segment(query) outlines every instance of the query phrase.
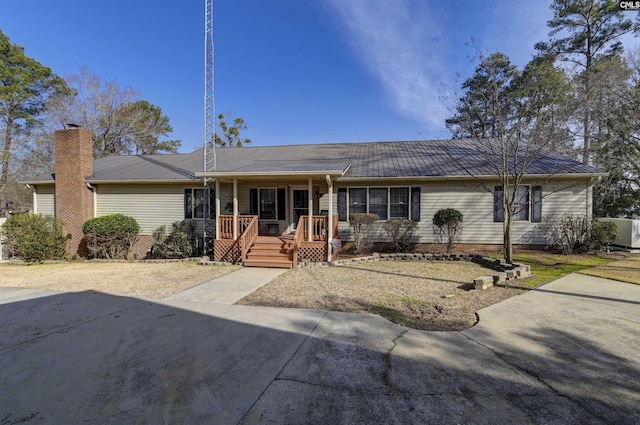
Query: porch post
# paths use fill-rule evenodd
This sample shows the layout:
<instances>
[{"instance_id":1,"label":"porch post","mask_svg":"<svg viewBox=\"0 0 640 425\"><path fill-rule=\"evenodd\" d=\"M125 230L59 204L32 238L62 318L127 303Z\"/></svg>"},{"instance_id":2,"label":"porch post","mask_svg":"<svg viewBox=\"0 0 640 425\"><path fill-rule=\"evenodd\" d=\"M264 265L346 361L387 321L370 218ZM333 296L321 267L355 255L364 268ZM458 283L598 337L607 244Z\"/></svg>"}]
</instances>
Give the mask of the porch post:
<instances>
[{"instance_id":1,"label":"porch post","mask_svg":"<svg viewBox=\"0 0 640 425\"><path fill-rule=\"evenodd\" d=\"M326 174L326 178L328 189L328 206L327 229L327 262L332 260L332 235L333 221L333 183L330 176Z\"/></svg>"},{"instance_id":2,"label":"porch post","mask_svg":"<svg viewBox=\"0 0 640 425\"><path fill-rule=\"evenodd\" d=\"M215 218L216 222L215 227L216 230L215 239L218 240L220 239L220 222L219 218L220 214L220 183L219 178L215 178Z\"/></svg>"},{"instance_id":3,"label":"porch post","mask_svg":"<svg viewBox=\"0 0 640 425\"><path fill-rule=\"evenodd\" d=\"M236 240L238 239L238 202L237 198L238 194L238 180L234 178L233 183L233 239Z\"/></svg>"},{"instance_id":4,"label":"porch post","mask_svg":"<svg viewBox=\"0 0 640 425\"><path fill-rule=\"evenodd\" d=\"M308 241L311 242L313 241L313 224L312 220L313 214L313 192L312 179L310 176L308 179Z\"/></svg>"}]
</instances>

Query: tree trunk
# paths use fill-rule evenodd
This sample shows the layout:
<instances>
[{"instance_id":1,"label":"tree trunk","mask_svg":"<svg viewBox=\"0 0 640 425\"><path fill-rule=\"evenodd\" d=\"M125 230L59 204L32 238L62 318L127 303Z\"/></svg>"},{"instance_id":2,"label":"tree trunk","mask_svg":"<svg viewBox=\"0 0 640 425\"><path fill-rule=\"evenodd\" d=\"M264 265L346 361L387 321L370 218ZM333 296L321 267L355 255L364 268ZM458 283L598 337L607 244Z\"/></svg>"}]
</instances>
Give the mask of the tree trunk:
<instances>
[{"instance_id":1,"label":"tree trunk","mask_svg":"<svg viewBox=\"0 0 640 425\"><path fill-rule=\"evenodd\" d=\"M505 215L503 222L503 249L504 257L507 263L513 263L513 250L511 237L511 233L513 218L509 215Z\"/></svg>"},{"instance_id":2,"label":"tree trunk","mask_svg":"<svg viewBox=\"0 0 640 425\"><path fill-rule=\"evenodd\" d=\"M504 183L503 184L503 255L507 263L512 263L512 248L511 233L513 218L513 213L509 199L509 185ZM504 181L505 182L509 181L506 178Z\"/></svg>"},{"instance_id":3,"label":"tree trunk","mask_svg":"<svg viewBox=\"0 0 640 425\"><path fill-rule=\"evenodd\" d=\"M583 163L588 165L590 160L591 140L590 122L591 120L591 98L589 76L585 75L586 80L584 90L585 88L585 98L586 102L584 114L583 129L584 132L583 137Z\"/></svg>"},{"instance_id":4,"label":"tree trunk","mask_svg":"<svg viewBox=\"0 0 640 425\"><path fill-rule=\"evenodd\" d=\"M5 138L3 147L2 152L2 171L0 177L0 190L4 188L8 180L10 153L12 145L12 130L13 120L11 116L8 116L6 121Z\"/></svg>"},{"instance_id":5,"label":"tree trunk","mask_svg":"<svg viewBox=\"0 0 640 425\"><path fill-rule=\"evenodd\" d=\"M2 170L0 176L0 211L5 210L5 217L8 218L8 201L6 191L6 186L8 182L9 174L9 168L10 154L12 143L11 139L12 135L12 130L13 120L9 114L6 121L5 138L1 154L1 162Z\"/></svg>"}]
</instances>

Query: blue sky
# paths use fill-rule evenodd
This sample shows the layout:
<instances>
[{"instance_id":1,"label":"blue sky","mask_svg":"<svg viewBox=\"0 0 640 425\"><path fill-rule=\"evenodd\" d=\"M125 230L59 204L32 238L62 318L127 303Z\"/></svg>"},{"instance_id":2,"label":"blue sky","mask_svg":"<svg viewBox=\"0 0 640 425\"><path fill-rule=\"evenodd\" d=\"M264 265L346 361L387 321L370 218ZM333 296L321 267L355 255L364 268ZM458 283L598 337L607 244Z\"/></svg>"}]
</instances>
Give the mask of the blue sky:
<instances>
[{"instance_id":1,"label":"blue sky","mask_svg":"<svg viewBox=\"0 0 640 425\"><path fill-rule=\"evenodd\" d=\"M472 75L474 48L465 45L472 39L484 53L502 51L521 67L530 60L535 42L547 39L550 1L458 0L215 0L214 12L216 113L243 117L250 128L243 134L258 145L429 139L442 139L450 136L444 124L462 81ZM83 64L103 79L135 88L147 100L160 107L169 116L175 132L170 137L182 139L182 153L201 148L203 138L204 0L0 0L0 28L15 43L25 47L25 52L62 76L77 74Z\"/></svg>"}]
</instances>

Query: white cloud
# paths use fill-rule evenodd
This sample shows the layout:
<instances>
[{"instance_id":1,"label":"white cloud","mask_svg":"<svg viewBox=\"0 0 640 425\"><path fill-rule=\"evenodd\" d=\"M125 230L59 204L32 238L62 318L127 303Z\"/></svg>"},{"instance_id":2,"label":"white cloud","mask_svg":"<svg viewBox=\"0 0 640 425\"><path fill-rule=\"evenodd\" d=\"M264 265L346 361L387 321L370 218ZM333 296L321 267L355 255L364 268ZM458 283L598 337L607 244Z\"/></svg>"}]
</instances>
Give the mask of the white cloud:
<instances>
[{"instance_id":1,"label":"white cloud","mask_svg":"<svg viewBox=\"0 0 640 425\"><path fill-rule=\"evenodd\" d=\"M423 2L412 2L408 0L329 0L330 10L346 30L349 40L362 61L381 82L392 98L395 105L403 115L429 127L432 134L436 134L444 128L444 118L449 115L440 100L447 75L445 65L442 61L444 48L443 33L436 18Z\"/></svg>"}]
</instances>

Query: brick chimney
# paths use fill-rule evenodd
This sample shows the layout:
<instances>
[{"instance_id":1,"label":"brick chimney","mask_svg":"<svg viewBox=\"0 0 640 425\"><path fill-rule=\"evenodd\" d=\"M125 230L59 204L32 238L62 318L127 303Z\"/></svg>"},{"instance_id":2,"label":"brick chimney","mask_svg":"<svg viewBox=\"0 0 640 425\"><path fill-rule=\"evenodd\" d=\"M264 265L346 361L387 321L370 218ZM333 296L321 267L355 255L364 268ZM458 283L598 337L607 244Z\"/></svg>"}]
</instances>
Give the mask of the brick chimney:
<instances>
[{"instance_id":1,"label":"brick chimney","mask_svg":"<svg viewBox=\"0 0 640 425\"><path fill-rule=\"evenodd\" d=\"M80 128L72 128L56 131L54 135L55 147L55 216L64 223L68 236L67 251L72 254L77 253L84 255L85 253L81 243L83 237L82 228L83 223L94 216L93 205L93 192L86 184L86 178L93 174L92 136L90 131Z\"/></svg>"}]
</instances>

